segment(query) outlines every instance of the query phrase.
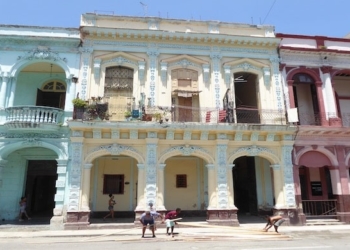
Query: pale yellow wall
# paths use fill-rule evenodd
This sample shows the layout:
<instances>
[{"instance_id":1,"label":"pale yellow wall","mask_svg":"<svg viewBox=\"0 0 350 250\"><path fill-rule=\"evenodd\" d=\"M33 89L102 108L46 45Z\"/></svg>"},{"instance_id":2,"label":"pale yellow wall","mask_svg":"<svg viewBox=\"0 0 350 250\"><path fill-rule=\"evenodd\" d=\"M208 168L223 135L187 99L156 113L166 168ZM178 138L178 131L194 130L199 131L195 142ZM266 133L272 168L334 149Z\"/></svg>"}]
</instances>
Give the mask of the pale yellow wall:
<instances>
[{"instance_id":1,"label":"pale yellow wall","mask_svg":"<svg viewBox=\"0 0 350 250\"><path fill-rule=\"evenodd\" d=\"M124 194L114 194L115 200L117 204L115 206L115 211L133 211L136 206L136 183L138 178L137 163L133 158L127 157L122 157L102 157L94 161L94 165L91 170L90 193L90 198L92 205L92 209L95 211L107 211L109 198L108 194L103 194L103 176L106 174L124 174L124 182L131 182L127 185L124 184ZM97 172L97 178L95 177ZM117 159L119 160L112 160Z\"/></svg>"},{"instance_id":2,"label":"pale yellow wall","mask_svg":"<svg viewBox=\"0 0 350 250\"><path fill-rule=\"evenodd\" d=\"M201 207L205 201L204 192L204 172L207 169L204 167L203 160L193 157L174 157L166 160L165 175L165 195L164 200L165 206L167 210L171 210L175 209L179 207L183 210L196 210L205 209L205 207ZM187 174L187 188L176 188L176 174Z\"/></svg>"}]
</instances>

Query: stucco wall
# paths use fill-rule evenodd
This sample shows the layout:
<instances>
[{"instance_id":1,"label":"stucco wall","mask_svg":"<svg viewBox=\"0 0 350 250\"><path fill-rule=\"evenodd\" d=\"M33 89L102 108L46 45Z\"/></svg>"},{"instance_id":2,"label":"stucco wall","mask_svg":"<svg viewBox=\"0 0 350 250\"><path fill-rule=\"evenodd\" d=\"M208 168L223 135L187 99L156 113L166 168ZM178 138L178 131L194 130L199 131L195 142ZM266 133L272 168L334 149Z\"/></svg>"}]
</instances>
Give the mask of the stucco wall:
<instances>
[{"instance_id":1,"label":"stucco wall","mask_svg":"<svg viewBox=\"0 0 350 250\"><path fill-rule=\"evenodd\" d=\"M120 175L124 175L124 194L114 194L116 204L114 207L115 211L133 211L136 206L136 184L138 176L136 162L133 158L127 157L102 157L95 160L93 164L94 164L91 170L90 191L91 196L90 205L93 211L108 211L108 204L109 198L108 194L103 194L103 179L105 174L113 175L116 174ZM125 184L125 182L129 182L129 184Z\"/></svg>"}]
</instances>

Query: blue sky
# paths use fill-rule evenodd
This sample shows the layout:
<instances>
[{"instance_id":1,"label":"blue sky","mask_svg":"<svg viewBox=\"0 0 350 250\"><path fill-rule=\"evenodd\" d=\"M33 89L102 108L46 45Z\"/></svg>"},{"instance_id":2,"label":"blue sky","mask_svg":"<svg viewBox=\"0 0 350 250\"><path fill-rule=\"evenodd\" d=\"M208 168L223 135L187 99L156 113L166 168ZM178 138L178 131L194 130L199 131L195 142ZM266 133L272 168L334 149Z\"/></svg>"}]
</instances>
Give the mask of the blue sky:
<instances>
[{"instance_id":1,"label":"blue sky","mask_svg":"<svg viewBox=\"0 0 350 250\"><path fill-rule=\"evenodd\" d=\"M283 33L305 35L315 35L335 37L343 37L350 32L350 0L227 0L111 0L40 0L1 0L0 24L66 27L79 27L80 15L84 13L93 13L134 16L155 16L165 18L196 20L213 20L238 23L259 24L267 24L275 26L276 33Z\"/></svg>"}]
</instances>

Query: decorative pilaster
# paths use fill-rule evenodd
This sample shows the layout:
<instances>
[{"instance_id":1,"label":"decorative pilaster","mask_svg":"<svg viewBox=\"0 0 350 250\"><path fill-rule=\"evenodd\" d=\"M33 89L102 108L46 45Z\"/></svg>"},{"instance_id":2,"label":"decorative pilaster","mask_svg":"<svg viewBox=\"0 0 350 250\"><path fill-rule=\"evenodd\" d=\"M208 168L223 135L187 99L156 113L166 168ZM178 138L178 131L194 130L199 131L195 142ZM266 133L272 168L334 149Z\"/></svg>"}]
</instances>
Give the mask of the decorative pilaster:
<instances>
[{"instance_id":1,"label":"decorative pilaster","mask_svg":"<svg viewBox=\"0 0 350 250\"><path fill-rule=\"evenodd\" d=\"M138 76L141 83L142 86L144 82L144 77L146 64L145 61L138 61Z\"/></svg>"},{"instance_id":2,"label":"decorative pilaster","mask_svg":"<svg viewBox=\"0 0 350 250\"><path fill-rule=\"evenodd\" d=\"M145 165L143 164L137 164L138 170L138 176L137 189L137 193L138 197L137 198L138 203L136 208L135 211L140 211L141 214L144 210L144 204L146 204L145 197ZM137 218L138 217L134 218L137 219Z\"/></svg>"},{"instance_id":3,"label":"decorative pilaster","mask_svg":"<svg viewBox=\"0 0 350 250\"><path fill-rule=\"evenodd\" d=\"M230 65L226 65L224 66L225 82L226 84L228 88L229 88L229 87L231 83L231 78L232 72L231 67Z\"/></svg>"},{"instance_id":4,"label":"decorative pilaster","mask_svg":"<svg viewBox=\"0 0 350 250\"><path fill-rule=\"evenodd\" d=\"M144 204L145 206L150 202L155 203L157 196L156 198L157 192L157 149L158 139L153 139L148 138L146 141L147 148L146 151L147 152L146 159L146 179L145 198L146 204Z\"/></svg>"},{"instance_id":5,"label":"decorative pilaster","mask_svg":"<svg viewBox=\"0 0 350 250\"><path fill-rule=\"evenodd\" d=\"M149 91L150 105L153 106L155 105L156 101L156 97L157 89L156 91L157 67L157 60L159 53L156 49L157 48L151 48L151 50L147 52L147 53L149 57L149 73L150 71L149 78Z\"/></svg>"},{"instance_id":6,"label":"decorative pilaster","mask_svg":"<svg viewBox=\"0 0 350 250\"><path fill-rule=\"evenodd\" d=\"M325 108L324 104L324 100L322 88L323 83L320 81L316 81L315 83L316 87L317 95L319 110L320 118L322 127L323 126L327 126L328 124L326 116Z\"/></svg>"},{"instance_id":7,"label":"decorative pilaster","mask_svg":"<svg viewBox=\"0 0 350 250\"><path fill-rule=\"evenodd\" d=\"M283 100L283 95L281 82L279 68L279 61L280 61L278 57L272 57L271 56L270 61L272 65L272 70L273 84L276 92L276 96L277 102L276 102L278 111L282 111L284 109ZM272 79L271 78L270 73L266 68L263 69L264 75L265 85L269 82L268 78ZM270 83L267 87L271 86L271 84Z\"/></svg>"},{"instance_id":8,"label":"decorative pilaster","mask_svg":"<svg viewBox=\"0 0 350 250\"><path fill-rule=\"evenodd\" d=\"M101 63L101 59L97 58L95 58L94 61L94 77L97 82L99 82L100 75Z\"/></svg>"},{"instance_id":9,"label":"decorative pilaster","mask_svg":"<svg viewBox=\"0 0 350 250\"><path fill-rule=\"evenodd\" d=\"M3 183L3 170L7 164L9 162L6 160L0 159L0 187L2 187Z\"/></svg>"},{"instance_id":10,"label":"decorative pilaster","mask_svg":"<svg viewBox=\"0 0 350 250\"><path fill-rule=\"evenodd\" d=\"M217 182L218 202L218 208L221 209L227 209L228 207L228 199L229 201L228 194L228 188L227 173L226 154L227 156L226 150L227 152L227 144L218 144L216 147L217 168Z\"/></svg>"},{"instance_id":11,"label":"decorative pilaster","mask_svg":"<svg viewBox=\"0 0 350 250\"><path fill-rule=\"evenodd\" d=\"M208 83L209 79L210 72L210 68L209 64L204 64L202 65L203 71L203 79L204 83Z\"/></svg>"},{"instance_id":12,"label":"decorative pilaster","mask_svg":"<svg viewBox=\"0 0 350 250\"><path fill-rule=\"evenodd\" d=\"M227 176L228 194L228 207L230 208L237 209L234 204L234 194L233 183L232 168L236 165L234 164L229 164L226 166L227 170Z\"/></svg>"},{"instance_id":13,"label":"decorative pilaster","mask_svg":"<svg viewBox=\"0 0 350 250\"><path fill-rule=\"evenodd\" d=\"M0 108L5 108L6 106L6 98L7 88L9 84L10 80L10 78L9 73L4 73L4 71L1 75L2 80L0 92Z\"/></svg>"},{"instance_id":14,"label":"decorative pilaster","mask_svg":"<svg viewBox=\"0 0 350 250\"><path fill-rule=\"evenodd\" d=\"M79 97L84 100L88 99L87 98L87 94L89 78L89 71L90 67L91 55L93 51L93 48L91 47L82 47L81 49L80 47L81 57L81 63L82 67L81 70L82 74L80 78L81 80L82 78L81 82L80 91L77 91L81 94L80 95Z\"/></svg>"},{"instance_id":15,"label":"decorative pilaster","mask_svg":"<svg viewBox=\"0 0 350 250\"><path fill-rule=\"evenodd\" d=\"M213 73L213 80L214 94L215 106L216 108L220 108L221 104L220 89L220 81L221 77L220 68L220 61L222 57L218 52L215 52L210 55L212 62L212 66L213 70L212 75Z\"/></svg>"},{"instance_id":16,"label":"decorative pilaster","mask_svg":"<svg viewBox=\"0 0 350 250\"><path fill-rule=\"evenodd\" d=\"M166 62L161 62L161 79L164 86L167 86L167 77L168 63Z\"/></svg>"},{"instance_id":17,"label":"decorative pilaster","mask_svg":"<svg viewBox=\"0 0 350 250\"><path fill-rule=\"evenodd\" d=\"M78 211L79 209L80 192L81 182L81 177L82 173L81 170L82 166L83 148L83 143L81 142L72 142L71 145L71 155L72 159L71 162L70 177L69 181L70 187L69 194L68 211Z\"/></svg>"},{"instance_id":18,"label":"decorative pilaster","mask_svg":"<svg viewBox=\"0 0 350 250\"><path fill-rule=\"evenodd\" d=\"M284 175L285 195L286 205L289 207L295 208L296 207L295 194L294 184L293 173L292 154L293 146L289 145L284 145L286 146L282 146L282 153L284 169Z\"/></svg>"}]
</instances>

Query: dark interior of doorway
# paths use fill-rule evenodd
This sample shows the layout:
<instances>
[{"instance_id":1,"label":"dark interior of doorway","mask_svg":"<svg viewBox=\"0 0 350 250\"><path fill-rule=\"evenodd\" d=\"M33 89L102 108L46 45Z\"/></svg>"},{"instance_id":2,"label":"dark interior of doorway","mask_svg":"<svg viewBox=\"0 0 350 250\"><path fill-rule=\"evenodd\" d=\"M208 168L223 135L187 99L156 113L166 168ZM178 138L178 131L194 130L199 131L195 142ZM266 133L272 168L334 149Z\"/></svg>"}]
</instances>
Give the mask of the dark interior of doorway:
<instances>
[{"instance_id":1,"label":"dark interior of doorway","mask_svg":"<svg viewBox=\"0 0 350 250\"><path fill-rule=\"evenodd\" d=\"M37 89L37 95L36 106L44 106L57 108L64 109L65 101L65 92L48 92Z\"/></svg>"},{"instance_id":2,"label":"dark interior of doorway","mask_svg":"<svg viewBox=\"0 0 350 250\"><path fill-rule=\"evenodd\" d=\"M54 198L56 191L57 169L57 162L54 160L29 160L26 181L26 187L25 194L27 198L27 211L30 216L35 217L41 217L41 218L53 216L53 210L55 206Z\"/></svg>"},{"instance_id":3,"label":"dark interior of doorway","mask_svg":"<svg viewBox=\"0 0 350 250\"><path fill-rule=\"evenodd\" d=\"M232 170L234 190L234 203L238 210L238 215L258 215L257 195L256 186L256 182L255 161L254 157L243 156L238 158L234 161L235 166Z\"/></svg>"}]
</instances>

